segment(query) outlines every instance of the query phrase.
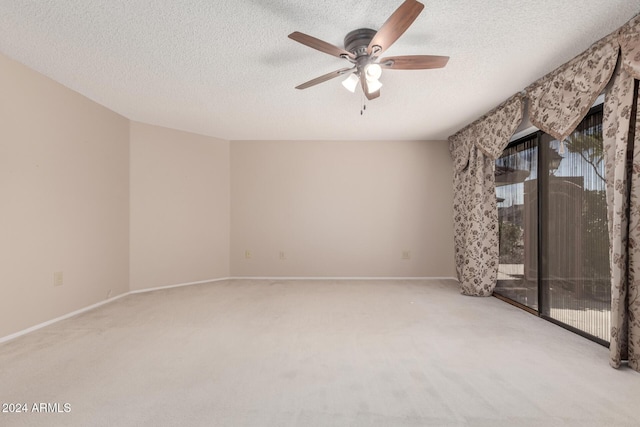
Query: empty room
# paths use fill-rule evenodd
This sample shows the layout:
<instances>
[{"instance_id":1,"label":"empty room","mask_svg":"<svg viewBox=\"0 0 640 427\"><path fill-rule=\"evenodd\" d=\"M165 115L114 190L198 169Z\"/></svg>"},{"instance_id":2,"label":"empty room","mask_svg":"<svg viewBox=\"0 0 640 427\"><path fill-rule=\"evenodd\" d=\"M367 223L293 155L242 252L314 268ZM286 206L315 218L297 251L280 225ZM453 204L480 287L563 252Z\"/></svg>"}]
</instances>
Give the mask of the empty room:
<instances>
[{"instance_id":1,"label":"empty room","mask_svg":"<svg viewBox=\"0 0 640 427\"><path fill-rule=\"evenodd\" d=\"M307 2L296 0L234 1L0 0L0 426L640 426L640 279L635 280L640 255L640 0L500 1L391 0Z\"/></svg>"}]
</instances>

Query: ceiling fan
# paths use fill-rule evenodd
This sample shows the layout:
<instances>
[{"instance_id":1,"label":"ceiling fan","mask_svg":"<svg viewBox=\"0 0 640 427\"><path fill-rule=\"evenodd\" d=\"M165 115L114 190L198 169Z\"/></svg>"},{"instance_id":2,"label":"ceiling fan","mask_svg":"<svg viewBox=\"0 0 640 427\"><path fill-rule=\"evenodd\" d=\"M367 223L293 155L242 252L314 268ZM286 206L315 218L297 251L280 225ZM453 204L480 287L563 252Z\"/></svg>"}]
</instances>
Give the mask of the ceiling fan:
<instances>
[{"instance_id":1,"label":"ceiling fan","mask_svg":"<svg viewBox=\"0 0 640 427\"><path fill-rule=\"evenodd\" d=\"M298 32L291 33L288 37L300 43L330 55L346 59L353 66L340 69L326 74L299 85L295 89L305 89L337 77L348 74L347 79L343 81L343 85L353 93L359 82L367 99L371 100L380 96L380 89L382 85L379 80L383 69L409 70L442 68L447 64L449 57L445 56L417 55L378 58L386 50L401 36L414 21L424 8L423 4L415 0L405 0L403 4L397 8L378 31L366 28L357 29L348 33L344 40L344 49L306 34Z\"/></svg>"}]
</instances>

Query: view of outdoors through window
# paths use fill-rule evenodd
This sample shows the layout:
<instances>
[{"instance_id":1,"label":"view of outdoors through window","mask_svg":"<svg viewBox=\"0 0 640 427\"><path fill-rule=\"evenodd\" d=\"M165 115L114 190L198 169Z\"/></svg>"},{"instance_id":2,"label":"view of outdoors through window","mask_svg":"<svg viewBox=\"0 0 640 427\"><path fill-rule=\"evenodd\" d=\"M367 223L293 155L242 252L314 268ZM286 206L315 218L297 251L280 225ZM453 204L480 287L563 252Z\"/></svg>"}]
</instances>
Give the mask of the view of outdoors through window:
<instances>
[{"instance_id":1,"label":"view of outdoors through window","mask_svg":"<svg viewBox=\"0 0 640 427\"><path fill-rule=\"evenodd\" d=\"M533 309L545 316L577 329L603 341L610 340L610 284L609 253L602 139L602 109L595 109L563 144L546 134L539 132L517 142L505 150L502 156L496 160L496 192L498 204L500 243L500 261L497 293Z\"/></svg>"},{"instance_id":2,"label":"view of outdoors through window","mask_svg":"<svg viewBox=\"0 0 640 427\"><path fill-rule=\"evenodd\" d=\"M496 160L496 170L495 174L499 221L500 255L498 278L496 292L515 301L534 309L538 310L538 239L537 168L538 158L537 135L506 149L501 157Z\"/></svg>"}]
</instances>

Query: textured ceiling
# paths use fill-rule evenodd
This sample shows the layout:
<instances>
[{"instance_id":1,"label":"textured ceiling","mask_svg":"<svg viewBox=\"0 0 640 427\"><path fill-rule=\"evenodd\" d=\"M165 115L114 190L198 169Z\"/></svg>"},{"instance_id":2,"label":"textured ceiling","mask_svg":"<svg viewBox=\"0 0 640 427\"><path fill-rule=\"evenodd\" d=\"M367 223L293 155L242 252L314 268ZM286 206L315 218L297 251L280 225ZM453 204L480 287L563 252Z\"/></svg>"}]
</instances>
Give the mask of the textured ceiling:
<instances>
[{"instance_id":1,"label":"textured ceiling","mask_svg":"<svg viewBox=\"0 0 640 427\"><path fill-rule=\"evenodd\" d=\"M333 0L310 2L298 0L172 1L166 0L0 0L0 52L133 120L209 135L229 140L266 139L307 140L361 140L384 139L432 140L445 138L529 84L586 49L590 44L618 28L640 11L640 0L422 0L426 8L412 25L384 56L419 54L448 55L451 59L445 69L412 71L384 70L381 97L367 103L365 114L361 115L362 92L350 93L343 88L338 78L305 90L294 90L295 85L348 65L346 61L322 53L287 39L289 32L300 31L342 47L345 34L361 26L378 29L403 0Z\"/></svg>"}]
</instances>

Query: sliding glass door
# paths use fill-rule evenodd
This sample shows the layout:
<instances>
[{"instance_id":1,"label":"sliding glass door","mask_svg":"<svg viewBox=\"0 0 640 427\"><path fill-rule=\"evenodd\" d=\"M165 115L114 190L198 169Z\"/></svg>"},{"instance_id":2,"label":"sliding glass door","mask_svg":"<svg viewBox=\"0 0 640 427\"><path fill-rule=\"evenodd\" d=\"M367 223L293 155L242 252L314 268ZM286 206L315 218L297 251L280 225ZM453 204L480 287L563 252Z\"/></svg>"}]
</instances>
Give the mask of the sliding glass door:
<instances>
[{"instance_id":1,"label":"sliding glass door","mask_svg":"<svg viewBox=\"0 0 640 427\"><path fill-rule=\"evenodd\" d=\"M546 134L541 135L542 145L547 146L547 159L541 163L548 165L544 173L546 182L541 187L540 198L544 201L540 223L542 227L542 277L541 286L543 315L584 332L603 341L610 341L610 309L611 303L608 234L602 139L602 112L597 110L587 117L563 145Z\"/></svg>"},{"instance_id":2,"label":"sliding glass door","mask_svg":"<svg viewBox=\"0 0 640 427\"><path fill-rule=\"evenodd\" d=\"M563 144L540 131L509 146L496 162L496 192L498 203L500 242L500 258L499 277L496 293L536 311L542 316L602 343L608 342L610 338L610 282L606 203L602 141L602 108L595 108Z\"/></svg>"}]
</instances>

